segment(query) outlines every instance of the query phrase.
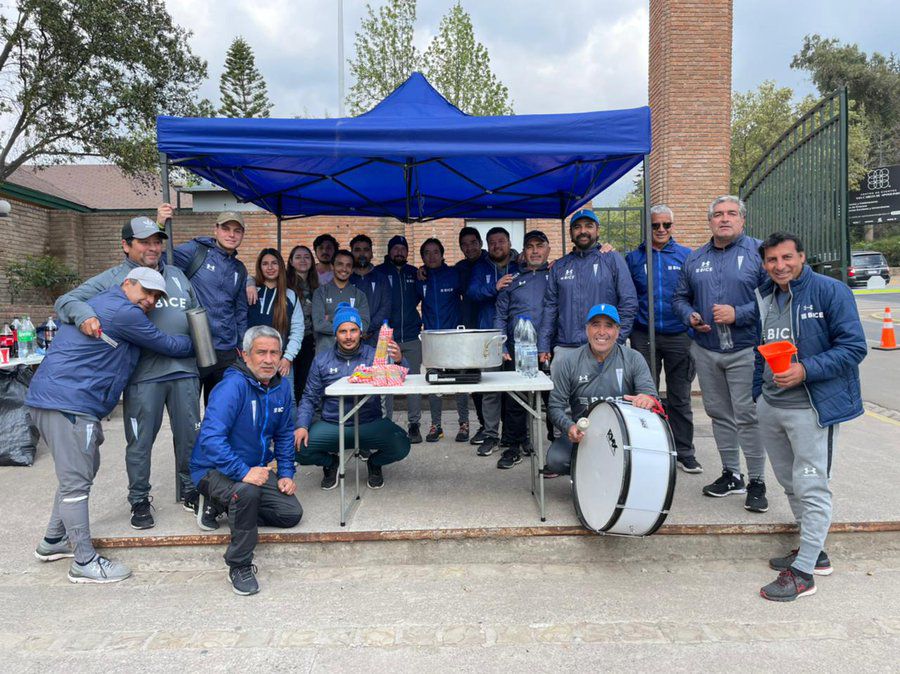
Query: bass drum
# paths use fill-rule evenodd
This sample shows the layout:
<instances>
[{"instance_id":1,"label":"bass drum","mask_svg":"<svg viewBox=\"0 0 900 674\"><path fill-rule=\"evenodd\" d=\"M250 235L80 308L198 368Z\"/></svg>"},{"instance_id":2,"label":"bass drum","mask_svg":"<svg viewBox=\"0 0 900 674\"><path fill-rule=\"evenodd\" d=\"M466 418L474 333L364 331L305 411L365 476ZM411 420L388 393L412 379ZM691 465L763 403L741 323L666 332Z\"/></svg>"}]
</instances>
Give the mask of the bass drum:
<instances>
[{"instance_id":1,"label":"bass drum","mask_svg":"<svg viewBox=\"0 0 900 674\"><path fill-rule=\"evenodd\" d=\"M571 467L574 503L579 518L585 527L599 533L639 536L652 535L664 522L669 511L674 493L676 452L672 435L667 422L656 413L621 402L598 401L590 407L586 416L590 422L582 442L574 447Z\"/></svg>"}]
</instances>

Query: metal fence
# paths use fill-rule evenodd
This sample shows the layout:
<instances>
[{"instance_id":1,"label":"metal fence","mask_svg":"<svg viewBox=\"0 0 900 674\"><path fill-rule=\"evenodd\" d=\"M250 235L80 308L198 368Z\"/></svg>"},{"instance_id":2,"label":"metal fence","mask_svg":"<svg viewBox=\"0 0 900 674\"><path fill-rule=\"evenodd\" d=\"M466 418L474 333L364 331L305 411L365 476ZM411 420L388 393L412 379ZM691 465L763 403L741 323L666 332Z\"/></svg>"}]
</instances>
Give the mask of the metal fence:
<instances>
[{"instance_id":1,"label":"metal fence","mask_svg":"<svg viewBox=\"0 0 900 674\"><path fill-rule=\"evenodd\" d=\"M826 97L788 129L751 170L740 186L740 195L747 205L747 232L760 239L775 231L786 231L798 234L805 244L808 262L818 271L846 279L846 270L849 260L849 241L847 219L847 90L842 88Z\"/></svg>"},{"instance_id":2,"label":"metal fence","mask_svg":"<svg viewBox=\"0 0 900 674\"><path fill-rule=\"evenodd\" d=\"M642 233L644 213L643 207L602 207L593 209L600 221L599 234L599 240L604 243L608 242L619 252L624 255L638 246L643 239Z\"/></svg>"}]
</instances>

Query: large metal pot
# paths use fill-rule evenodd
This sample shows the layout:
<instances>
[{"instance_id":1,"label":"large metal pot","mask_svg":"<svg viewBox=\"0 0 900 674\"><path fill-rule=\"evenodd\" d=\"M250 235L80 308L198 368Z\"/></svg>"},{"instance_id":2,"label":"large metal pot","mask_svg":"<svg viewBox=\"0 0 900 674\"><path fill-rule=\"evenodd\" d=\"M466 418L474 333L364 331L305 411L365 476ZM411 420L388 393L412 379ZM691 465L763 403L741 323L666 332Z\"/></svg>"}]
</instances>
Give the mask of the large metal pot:
<instances>
[{"instance_id":1,"label":"large metal pot","mask_svg":"<svg viewBox=\"0 0 900 674\"><path fill-rule=\"evenodd\" d=\"M470 369L486 369L502 366L502 346L508 338L498 329L470 329L460 326L455 329L439 330L427 330L420 333L419 338L422 344L422 366L426 369L443 369L447 370Z\"/></svg>"}]
</instances>

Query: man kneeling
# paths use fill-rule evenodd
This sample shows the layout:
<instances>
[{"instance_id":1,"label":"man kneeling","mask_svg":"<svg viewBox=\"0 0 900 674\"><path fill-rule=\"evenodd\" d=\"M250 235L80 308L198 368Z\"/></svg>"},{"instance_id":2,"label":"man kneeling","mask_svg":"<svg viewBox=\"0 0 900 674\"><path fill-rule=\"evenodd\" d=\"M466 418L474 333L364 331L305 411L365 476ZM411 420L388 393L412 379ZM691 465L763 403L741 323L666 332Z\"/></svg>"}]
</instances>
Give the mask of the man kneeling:
<instances>
[{"instance_id":1,"label":"man kneeling","mask_svg":"<svg viewBox=\"0 0 900 674\"><path fill-rule=\"evenodd\" d=\"M647 364L639 352L616 343L620 332L620 318L616 307L606 304L597 304L589 310L586 320L587 344L562 355L552 374L554 389L549 393L548 414L551 422L564 434L553 442L547 454L547 465L544 470L545 478L569 473L573 446L585 437L576 424L576 420L585 415L591 404L598 400L630 401L636 408L653 409L659 404L656 398L657 393Z\"/></svg>"},{"instance_id":2,"label":"man kneeling","mask_svg":"<svg viewBox=\"0 0 900 674\"><path fill-rule=\"evenodd\" d=\"M372 365L376 349L361 342L362 322L359 313L347 303L339 303L333 321L336 343L331 349L316 354L309 373L305 390L298 407L297 428L294 435L298 462L302 465L320 465L325 473L320 487L327 491L337 485L338 453L339 449L338 398L323 395L326 387L343 377L350 376L358 365ZM379 490L384 483L381 467L405 458L410 450L410 440L406 432L383 415L379 396L371 396L358 412L360 449L368 453L368 487ZM394 363L401 362L401 352L396 342L391 341L388 350ZM354 425L348 424L345 428L345 446L353 446ZM321 405L321 421L312 423L313 413Z\"/></svg>"},{"instance_id":3,"label":"man kneeling","mask_svg":"<svg viewBox=\"0 0 900 674\"><path fill-rule=\"evenodd\" d=\"M235 594L250 595L259 591L253 554L258 538L258 525L288 528L298 524L302 516L302 508L295 495L292 408L291 386L276 373L282 355L281 336L269 326L256 326L248 329L243 338L244 362L237 361L226 370L223 379L212 391L190 463L191 477L201 495L198 520L203 529L218 528L215 517L220 512L227 512L232 534L230 543L224 555ZM277 475L267 466L273 460L272 444L277 466Z\"/></svg>"}]
</instances>

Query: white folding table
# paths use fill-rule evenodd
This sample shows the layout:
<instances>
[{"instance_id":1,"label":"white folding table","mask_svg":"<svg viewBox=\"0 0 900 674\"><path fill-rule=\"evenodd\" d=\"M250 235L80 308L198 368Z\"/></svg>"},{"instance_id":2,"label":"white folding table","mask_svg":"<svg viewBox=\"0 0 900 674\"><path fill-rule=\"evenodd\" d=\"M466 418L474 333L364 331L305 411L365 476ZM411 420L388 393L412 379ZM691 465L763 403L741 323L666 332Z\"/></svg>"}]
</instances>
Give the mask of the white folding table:
<instances>
[{"instance_id":1,"label":"white folding table","mask_svg":"<svg viewBox=\"0 0 900 674\"><path fill-rule=\"evenodd\" d=\"M338 477L340 496L340 525L345 526L352 512L361 499L359 476L359 425L358 412L371 396L425 394L449 395L459 393L507 393L528 412L531 418L532 438L534 450L531 456L531 490L537 501L541 522L546 521L543 478L544 454L541 406L541 392L552 390L553 384L549 377L541 371L533 378L525 377L513 371L488 371L482 373L481 381L473 384L430 384L425 381L425 375L409 375L401 386L378 387L370 384L349 383L347 376L326 387L325 395L338 397L339 455ZM344 434L346 421L354 419L354 452L352 456L356 457L356 495L347 503L345 489L346 450ZM352 399L349 411L345 412L347 398Z\"/></svg>"},{"instance_id":2,"label":"white folding table","mask_svg":"<svg viewBox=\"0 0 900 674\"><path fill-rule=\"evenodd\" d=\"M9 362L4 364L0 364L0 369L4 370L9 369L13 369L20 365L27 365L31 366L40 364L45 357L42 355L34 355L25 359L17 358L10 358Z\"/></svg>"}]
</instances>

